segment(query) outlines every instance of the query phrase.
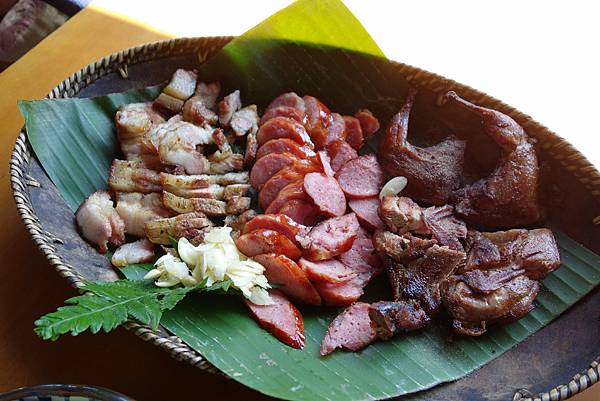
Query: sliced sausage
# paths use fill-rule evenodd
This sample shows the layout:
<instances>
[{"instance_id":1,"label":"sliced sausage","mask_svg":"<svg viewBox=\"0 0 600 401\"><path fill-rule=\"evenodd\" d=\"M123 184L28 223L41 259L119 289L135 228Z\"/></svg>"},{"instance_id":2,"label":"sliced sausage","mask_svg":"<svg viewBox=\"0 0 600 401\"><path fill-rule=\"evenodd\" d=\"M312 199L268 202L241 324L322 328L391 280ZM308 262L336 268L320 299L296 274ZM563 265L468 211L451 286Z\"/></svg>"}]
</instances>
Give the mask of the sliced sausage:
<instances>
[{"instance_id":1,"label":"sliced sausage","mask_svg":"<svg viewBox=\"0 0 600 401\"><path fill-rule=\"evenodd\" d=\"M272 153L284 153L286 152L292 154L300 159L308 159L314 157L316 154L310 147L304 146L293 140L288 138L281 138L270 140L260 147L257 152L256 157L257 160Z\"/></svg>"},{"instance_id":2,"label":"sliced sausage","mask_svg":"<svg viewBox=\"0 0 600 401\"><path fill-rule=\"evenodd\" d=\"M322 145L323 149L332 143L338 141L345 141L347 134L345 127L345 121L343 117L337 113L331 113L331 122L327 129L327 134Z\"/></svg>"},{"instance_id":3,"label":"sliced sausage","mask_svg":"<svg viewBox=\"0 0 600 401\"><path fill-rule=\"evenodd\" d=\"M349 145L346 141L339 141L333 143L328 147L328 151L330 158L330 163L333 170L337 172L341 169L344 164L353 159L358 158L358 154L356 150Z\"/></svg>"},{"instance_id":4,"label":"sliced sausage","mask_svg":"<svg viewBox=\"0 0 600 401\"><path fill-rule=\"evenodd\" d=\"M304 190L303 182L304 180L300 179L289 184L283 188L265 210L265 213L272 214L276 213L285 205L290 201L296 199L307 200L308 198Z\"/></svg>"},{"instance_id":5,"label":"sliced sausage","mask_svg":"<svg viewBox=\"0 0 600 401\"><path fill-rule=\"evenodd\" d=\"M272 230L284 235L298 246L300 246L296 239L296 235L306 235L310 228L298 223L289 217L283 214L263 214L255 217L246 223L243 230L243 234L260 229L265 229Z\"/></svg>"},{"instance_id":6,"label":"sliced sausage","mask_svg":"<svg viewBox=\"0 0 600 401\"><path fill-rule=\"evenodd\" d=\"M326 220L313 227L307 236L297 238L304 249L303 253L303 257L309 260L314 261L325 260L330 259L347 251L351 248L354 240L358 236L359 224L354 213L351 213L346 215Z\"/></svg>"},{"instance_id":7,"label":"sliced sausage","mask_svg":"<svg viewBox=\"0 0 600 401\"><path fill-rule=\"evenodd\" d=\"M312 140L317 150L324 149L329 133L328 129L332 122L333 121L330 110L316 98L311 96L304 96L303 98L305 106L307 122L306 121L306 126Z\"/></svg>"},{"instance_id":8,"label":"sliced sausage","mask_svg":"<svg viewBox=\"0 0 600 401\"><path fill-rule=\"evenodd\" d=\"M371 198L359 199L352 199L348 201L348 205L352 211L356 214L361 226L372 232L378 229L384 229L384 222L379 218L378 210L380 203L380 199L376 196Z\"/></svg>"},{"instance_id":9,"label":"sliced sausage","mask_svg":"<svg viewBox=\"0 0 600 401\"><path fill-rule=\"evenodd\" d=\"M285 296L280 290L272 289L269 294L274 303L270 305L256 305L245 298L245 302L258 324L282 342L294 348L302 349L305 343L304 324L302 316L298 310Z\"/></svg>"},{"instance_id":10,"label":"sliced sausage","mask_svg":"<svg viewBox=\"0 0 600 401\"><path fill-rule=\"evenodd\" d=\"M292 260L284 255L271 253L258 255L252 258L265 267L265 275L269 282L281 285L281 291L296 302L312 305L320 305L321 301L320 297L313 285L311 284L303 270Z\"/></svg>"},{"instance_id":11,"label":"sliced sausage","mask_svg":"<svg viewBox=\"0 0 600 401\"><path fill-rule=\"evenodd\" d=\"M338 260L356 273L367 273L366 279L369 280L374 276L380 273L381 269L381 261L375 250L373 242L369 234L364 229L359 228L357 236L349 250L338 256Z\"/></svg>"},{"instance_id":12,"label":"sliced sausage","mask_svg":"<svg viewBox=\"0 0 600 401\"><path fill-rule=\"evenodd\" d=\"M346 211L346 200L343 191L335 178L326 175L322 173L315 172L306 174L304 178L304 192L308 195L323 214L329 217L338 217L344 215Z\"/></svg>"},{"instance_id":13,"label":"sliced sausage","mask_svg":"<svg viewBox=\"0 0 600 401\"><path fill-rule=\"evenodd\" d=\"M365 286L368 281L365 274L359 274L346 282L338 283L315 283L315 287L321 297L323 304L330 306L347 306L358 300L363 295Z\"/></svg>"},{"instance_id":14,"label":"sliced sausage","mask_svg":"<svg viewBox=\"0 0 600 401\"><path fill-rule=\"evenodd\" d=\"M376 331L371 322L369 314L369 304L362 302L357 302L346 309L335 318L331 323L321 344L320 350L320 354L324 356L329 354L337 348L344 348L356 352L373 342L377 337Z\"/></svg>"},{"instance_id":15,"label":"sliced sausage","mask_svg":"<svg viewBox=\"0 0 600 401\"><path fill-rule=\"evenodd\" d=\"M336 177L343 191L349 198L356 199L362 199L377 196L384 184L384 174L382 169L374 155L366 155L349 161L336 173Z\"/></svg>"},{"instance_id":16,"label":"sliced sausage","mask_svg":"<svg viewBox=\"0 0 600 401\"><path fill-rule=\"evenodd\" d=\"M276 117L271 119L259 128L257 135L257 140L259 147L270 140L278 138L288 138L294 140L300 144L312 147L314 146L305 128L299 123L291 119L284 117Z\"/></svg>"},{"instance_id":17,"label":"sliced sausage","mask_svg":"<svg viewBox=\"0 0 600 401\"><path fill-rule=\"evenodd\" d=\"M322 170L326 175L330 177L334 177L336 172L332 169L331 165L331 161L327 151L322 150L322 151L317 152L317 158L320 164L321 164Z\"/></svg>"},{"instance_id":18,"label":"sliced sausage","mask_svg":"<svg viewBox=\"0 0 600 401\"><path fill-rule=\"evenodd\" d=\"M312 282L339 283L347 281L356 276L358 274L339 261L335 259L314 262L301 258L298 263L299 265L304 271Z\"/></svg>"},{"instance_id":19,"label":"sliced sausage","mask_svg":"<svg viewBox=\"0 0 600 401\"><path fill-rule=\"evenodd\" d=\"M293 165L287 166L274 175L265 183L260 191L258 199L259 205L262 209L266 209L282 189L290 183L303 178L308 173L320 170L320 166L312 161L304 160L297 160ZM259 160L259 162L264 159L265 158Z\"/></svg>"},{"instance_id":20,"label":"sliced sausage","mask_svg":"<svg viewBox=\"0 0 600 401\"><path fill-rule=\"evenodd\" d=\"M371 111L364 109L365 110L360 110L354 115L360 122L361 127L363 135L366 140L370 139L380 128L380 124L377 118L373 115Z\"/></svg>"},{"instance_id":21,"label":"sliced sausage","mask_svg":"<svg viewBox=\"0 0 600 401\"><path fill-rule=\"evenodd\" d=\"M260 190L269 179L283 168L294 163L298 159L293 155L289 153L273 153L262 158L256 161L250 173L250 183L255 189Z\"/></svg>"},{"instance_id":22,"label":"sliced sausage","mask_svg":"<svg viewBox=\"0 0 600 401\"><path fill-rule=\"evenodd\" d=\"M279 106L267 110L260 120L259 124L262 125L268 121L276 117L284 117L289 118L298 122L299 123L305 125L306 119L304 111L299 109L295 107L283 106Z\"/></svg>"},{"instance_id":23,"label":"sliced sausage","mask_svg":"<svg viewBox=\"0 0 600 401\"><path fill-rule=\"evenodd\" d=\"M346 131L346 142L352 146L357 152L362 148L364 141L363 133L361 127L360 122L356 117L348 116L344 116L345 127Z\"/></svg>"},{"instance_id":24,"label":"sliced sausage","mask_svg":"<svg viewBox=\"0 0 600 401\"><path fill-rule=\"evenodd\" d=\"M319 216L319 212L317 207L311 202L299 200L293 200L279 210L279 214L283 214L289 217L296 222L303 225L308 226L313 226L318 220Z\"/></svg>"},{"instance_id":25,"label":"sliced sausage","mask_svg":"<svg viewBox=\"0 0 600 401\"><path fill-rule=\"evenodd\" d=\"M274 253L284 255L294 260L300 259L301 252L293 242L284 235L272 230L266 229L258 229L242 235L235 240L236 245L240 252L249 257L253 257L257 255L268 253Z\"/></svg>"},{"instance_id":26,"label":"sliced sausage","mask_svg":"<svg viewBox=\"0 0 600 401\"><path fill-rule=\"evenodd\" d=\"M288 107L295 108L303 112L304 112L305 108L305 103L303 99L294 92L290 92L282 94L277 97L268 105L266 110L268 111L275 108L282 107Z\"/></svg>"}]
</instances>

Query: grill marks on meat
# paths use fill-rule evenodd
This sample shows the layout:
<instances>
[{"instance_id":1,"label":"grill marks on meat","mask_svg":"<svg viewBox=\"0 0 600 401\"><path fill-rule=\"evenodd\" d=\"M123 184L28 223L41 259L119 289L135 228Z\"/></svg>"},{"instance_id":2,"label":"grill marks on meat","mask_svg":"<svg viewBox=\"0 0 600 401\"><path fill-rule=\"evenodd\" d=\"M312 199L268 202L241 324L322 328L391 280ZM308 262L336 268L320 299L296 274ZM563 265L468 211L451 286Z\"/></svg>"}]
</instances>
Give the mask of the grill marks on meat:
<instances>
[{"instance_id":1,"label":"grill marks on meat","mask_svg":"<svg viewBox=\"0 0 600 401\"><path fill-rule=\"evenodd\" d=\"M435 205L442 205L448 202L454 190L460 187L465 147L465 141L452 137L448 137L441 142L433 146L425 148L415 147L407 141L408 134L409 118L416 93L415 89L410 89L405 102L398 114L393 117L379 143L378 156L385 171L392 176L405 176L408 180L408 185L404 191L411 197Z\"/></svg>"},{"instance_id":2,"label":"grill marks on meat","mask_svg":"<svg viewBox=\"0 0 600 401\"><path fill-rule=\"evenodd\" d=\"M368 345L376 339L377 333L371 324L371 320L369 316L370 305L362 302L357 302L346 309L332 321L321 344L320 350L320 354L324 356L329 354L337 348L344 348L353 351L358 351Z\"/></svg>"},{"instance_id":3,"label":"grill marks on meat","mask_svg":"<svg viewBox=\"0 0 600 401\"><path fill-rule=\"evenodd\" d=\"M265 329L282 342L294 348L303 349L305 341L303 319L300 313L281 291L273 289L268 292L274 304L269 305L258 305L254 304L248 300L244 300L250 311L261 327Z\"/></svg>"},{"instance_id":4,"label":"grill marks on meat","mask_svg":"<svg viewBox=\"0 0 600 401\"><path fill-rule=\"evenodd\" d=\"M113 206L113 203L107 191L97 191L90 195L79 207L76 213L76 222L84 238L91 243L97 246L99 251L103 253L107 252L109 242L115 246L120 246L125 240L125 223Z\"/></svg>"},{"instance_id":5,"label":"grill marks on meat","mask_svg":"<svg viewBox=\"0 0 600 401\"><path fill-rule=\"evenodd\" d=\"M501 157L498 165L491 175L454 192L453 198L457 212L469 223L481 226L499 228L524 225L534 223L540 220L542 215L538 199L539 171L536 151L521 126L508 116L500 112L475 105L461 98L455 92L448 92L445 99L463 108L481 118L483 130L501 148Z\"/></svg>"},{"instance_id":6,"label":"grill marks on meat","mask_svg":"<svg viewBox=\"0 0 600 401\"><path fill-rule=\"evenodd\" d=\"M212 227L213 223L207 218L205 214L198 212L191 212L182 214L169 218L163 218L145 222L144 227L145 234L150 241L156 244L170 245L170 237L177 239L184 237L190 240L198 236L208 227Z\"/></svg>"}]
</instances>

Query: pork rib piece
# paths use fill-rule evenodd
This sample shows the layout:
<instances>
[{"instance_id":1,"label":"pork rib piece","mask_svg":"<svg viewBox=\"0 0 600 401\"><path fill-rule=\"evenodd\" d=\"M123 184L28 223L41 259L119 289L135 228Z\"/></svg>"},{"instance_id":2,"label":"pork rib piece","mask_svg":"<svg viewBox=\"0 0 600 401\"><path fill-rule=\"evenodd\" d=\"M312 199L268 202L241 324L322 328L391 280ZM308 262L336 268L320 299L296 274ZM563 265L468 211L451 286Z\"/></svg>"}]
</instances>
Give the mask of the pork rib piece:
<instances>
[{"instance_id":1,"label":"pork rib piece","mask_svg":"<svg viewBox=\"0 0 600 401\"><path fill-rule=\"evenodd\" d=\"M501 150L501 157L498 165L489 177L481 179L454 192L453 199L457 213L464 217L467 223L493 228L511 227L534 223L540 220L542 215L538 199L539 169L536 152L523 128L512 119L506 115L497 111L475 105L461 98L454 92L448 92L446 98L451 102L458 105L481 118L484 132L497 143Z\"/></svg>"},{"instance_id":2,"label":"pork rib piece","mask_svg":"<svg viewBox=\"0 0 600 401\"><path fill-rule=\"evenodd\" d=\"M417 90L411 88L408 93L406 101L399 112L392 119L379 143L378 152L378 157L384 170L392 176L405 176L408 180L408 185L403 192L412 198L436 205L442 205L448 202L454 190L459 188L462 174L465 146L465 141L452 137L448 137L438 144L425 148L415 147L407 141L408 134L409 118Z\"/></svg>"}]
</instances>

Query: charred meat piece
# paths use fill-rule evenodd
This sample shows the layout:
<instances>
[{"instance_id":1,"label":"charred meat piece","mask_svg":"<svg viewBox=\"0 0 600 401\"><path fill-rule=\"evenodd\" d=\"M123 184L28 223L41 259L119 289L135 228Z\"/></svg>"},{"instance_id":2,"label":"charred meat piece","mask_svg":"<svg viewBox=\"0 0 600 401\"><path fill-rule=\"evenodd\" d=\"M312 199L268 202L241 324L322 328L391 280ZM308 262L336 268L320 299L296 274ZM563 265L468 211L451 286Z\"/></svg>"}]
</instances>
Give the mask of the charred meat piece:
<instances>
[{"instance_id":1,"label":"charred meat piece","mask_svg":"<svg viewBox=\"0 0 600 401\"><path fill-rule=\"evenodd\" d=\"M454 215L454 208L448 204L443 206L433 206L423 210L423 219L428 232L437 240L440 245L447 246L451 249L463 251L463 246L459 240L466 238L467 230L465 223Z\"/></svg>"},{"instance_id":2,"label":"charred meat piece","mask_svg":"<svg viewBox=\"0 0 600 401\"><path fill-rule=\"evenodd\" d=\"M228 95L220 102L218 106L219 112L219 123L221 126L226 128L230 126L231 119L234 113L241 108L242 104L239 90L235 90L235 91Z\"/></svg>"},{"instance_id":3,"label":"charred meat piece","mask_svg":"<svg viewBox=\"0 0 600 401\"><path fill-rule=\"evenodd\" d=\"M441 294L445 308L454 319L453 328L457 333L473 336L478 336L484 333L488 325L496 323L503 323L521 318L534 308L533 302L539 290L539 283L522 275L514 278L497 289L487 293L476 292L458 276L453 276L441 285Z\"/></svg>"},{"instance_id":4,"label":"charred meat piece","mask_svg":"<svg viewBox=\"0 0 600 401\"><path fill-rule=\"evenodd\" d=\"M320 350L320 354L324 356L329 354L337 348L344 348L353 351L358 351L373 342L376 338L376 332L372 326L369 314L369 304L361 302L357 302L346 309L335 318L331 323L321 344Z\"/></svg>"},{"instance_id":5,"label":"charred meat piece","mask_svg":"<svg viewBox=\"0 0 600 401\"><path fill-rule=\"evenodd\" d=\"M541 208L538 202L539 168L536 152L528 137L521 126L508 116L500 112L475 105L461 98L455 92L448 92L446 98L451 102L458 105L481 118L483 130L501 148L501 157L498 165L489 177L484 178L454 192L453 199L457 213L462 216L468 223L485 227L493 227L497 228L518 226L534 223L540 220L542 216Z\"/></svg>"},{"instance_id":6,"label":"charred meat piece","mask_svg":"<svg viewBox=\"0 0 600 401\"><path fill-rule=\"evenodd\" d=\"M377 302L371 305L368 312L377 336L382 339L388 339L392 337L396 334L421 329L428 325L430 321L429 317L416 301L410 300L408 301L396 301L392 302L386 301Z\"/></svg>"},{"instance_id":7,"label":"charred meat piece","mask_svg":"<svg viewBox=\"0 0 600 401\"><path fill-rule=\"evenodd\" d=\"M526 277L537 280L541 279L560 266L560 254L554 236L549 229L542 228L532 230L516 229L491 233L485 232L470 231L467 240L468 257L463 272L477 269L482 270L505 268L516 270L524 269Z\"/></svg>"},{"instance_id":8,"label":"charred meat piece","mask_svg":"<svg viewBox=\"0 0 600 401\"><path fill-rule=\"evenodd\" d=\"M165 122L163 118L152 106L152 103L132 103L120 107L115 116L115 122L121 150L126 159L131 160L136 157L143 154L152 154L154 149L149 140L148 133L155 125Z\"/></svg>"},{"instance_id":9,"label":"charred meat piece","mask_svg":"<svg viewBox=\"0 0 600 401\"><path fill-rule=\"evenodd\" d=\"M441 205L448 203L453 191L459 188L461 180L465 147L465 141L452 137L448 137L438 144L425 148L415 147L407 141L408 134L409 118L416 93L415 89L410 89L405 103L399 112L391 120L384 135L379 143L378 152L378 157L385 171L392 176L405 176L408 180L408 185L404 191L412 198L436 205Z\"/></svg>"},{"instance_id":10,"label":"charred meat piece","mask_svg":"<svg viewBox=\"0 0 600 401\"><path fill-rule=\"evenodd\" d=\"M292 303L283 295L281 291L273 289L268 292L274 304L268 305L256 305L248 300L244 300L259 325L269 332L280 341L294 348L303 349L305 340L304 333L304 325L302 316Z\"/></svg>"},{"instance_id":11,"label":"charred meat piece","mask_svg":"<svg viewBox=\"0 0 600 401\"><path fill-rule=\"evenodd\" d=\"M97 245L98 249L102 253L107 252L109 242L115 246L120 246L125 240L125 223L114 208L113 203L107 191L97 191L89 196L79 207L76 213L76 221L79 228L85 239L93 244Z\"/></svg>"},{"instance_id":12,"label":"charred meat piece","mask_svg":"<svg viewBox=\"0 0 600 401\"><path fill-rule=\"evenodd\" d=\"M425 251L437 243L436 239L425 239L414 236L410 233L406 233L402 235L398 235L388 231L379 231L374 234L373 241L375 248L379 254L390 258L399 263L407 263L425 255Z\"/></svg>"},{"instance_id":13,"label":"charred meat piece","mask_svg":"<svg viewBox=\"0 0 600 401\"><path fill-rule=\"evenodd\" d=\"M130 264L133 264L149 262L153 260L155 255L154 250L154 244L144 238L135 242L123 244L116 250L111 259L112 264L117 267L124 267Z\"/></svg>"},{"instance_id":14,"label":"charred meat piece","mask_svg":"<svg viewBox=\"0 0 600 401\"><path fill-rule=\"evenodd\" d=\"M159 192L163 189L160 182L160 176L158 172L145 168L142 162L136 161L126 161L115 159L112 163L109 172L108 184L111 190L118 192L137 192L142 193Z\"/></svg>"},{"instance_id":15,"label":"charred meat piece","mask_svg":"<svg viewBox=\"0 0 600 401\"><path fill-rule=\"evenodd\" d=\"M460 265L464 263L466 253L434 245L425 251L423 256L405 264L398 263L390 258L383 258L390 282L395 300L415 300L429 315L437 312L441 304L440 291L440 284L453 274Z\"/></svg>"},{"instance_id":16,"label":"charred meat piece","mask_svg":"<svg viewBox=\"0 0 600 401\"><path fill-rule=\"evenodd\" d=\"M281 284L281 291L294 301L299 303L311 305L317 305L321 304L321 298L302 269L293 260L282 254L268 253L270 254L262 254L254 256L253 259L265 267L265 275L270 283Z\"/></svg>"},{"instance_id":17,"label":"charred meat piece","mask_svg":"<svg viewBox=\"0 0 600 401\"><path fill-rule=\"evenodd\" d=\"M205 214L198 212L191 212L169 218L165 218L149 221L145 223L144 228L145 233L149 240L156 244L170 245L170 237L177 239L184 237L190 240L200 234L205 227L210 227L214 224L207 218Z\"/></svg>"},{"instance_id":18,"label":"charred meat piece","mask_svg":"<svg viewBox=\"0 0 600 401\"><path fill-rule=\"evenodd\" d=\"M125 224L125 229L126 233L140 237L145 237L144 226L146 222L159 219L172 215L164 206L161 198L161 194L157 193L146 194L136 193L124 193L120 192L116 194L117 203L116 210Z\"/></svg>"},{"instance_id":19,"label":"charred meat piece","mask_svg":"<svg viewBox=\"0 0 600 401\"><path fill-rule=\"evenodd\" d=\"M354 213L351 213L346 215L329 219L322 222L315 226L311 230L306 236L298 237L298 240L304 249L303 253L303 257L309 260L314 261L325 260L341 254L349 250L358 234L359 224Z\"/></svg>"}]
</instances>

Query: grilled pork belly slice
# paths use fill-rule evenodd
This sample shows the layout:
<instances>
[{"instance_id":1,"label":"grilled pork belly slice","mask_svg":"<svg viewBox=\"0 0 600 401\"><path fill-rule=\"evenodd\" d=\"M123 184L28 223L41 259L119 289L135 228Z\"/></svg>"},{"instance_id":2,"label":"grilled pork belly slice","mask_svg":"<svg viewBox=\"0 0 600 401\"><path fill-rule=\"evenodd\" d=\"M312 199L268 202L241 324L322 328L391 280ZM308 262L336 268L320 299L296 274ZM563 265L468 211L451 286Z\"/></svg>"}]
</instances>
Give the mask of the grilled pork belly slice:
<instances>
[{"instance_id":1,"label":"grilled pork belly slice","mask_svg":"<svg viewBox=\"0 0 600 401\"><path fill-rule=\"evenodd\" d=\"M160 182L160 176L158 172L145 168L143 163L139 161L126 161L115 159L112 163L109 173L108 184L111 190L118 192L133 192L144 193L159 192L163 190Z\"/></svg>"},{"instance_id":2,"label":"grilled pork belly slice","mask_svg":"<svg viewBox=\"0 0 600 401\"><path fill-rule=\"evenodd\" d=\"M229 128L231 120L234 113L241 108L242 104L239 90L235 90L235 91L224 97L218 106L219 123L222 127Z\"/></svg>"},{"instance_id":3,"label":"grilled pork belly slice","mask_svg":"<svg viewBox=\"0 0 600 401\"><path fill-rule=\"evenodd\" d=\"M144 230L146 235L151 242L157 244L170 245L170 237L177 239L184 237L190 240L196 237L202 233L204 228L214 226L204 213L196 212L191 212L169 218L165 218L149 221L145 223Z\"/></svg>"},{"instance_id":4,"label":"grilled pork belly slice","mask_svg":"<svg viewBox=\"0 0 600 401\"><path fill-rule=\"evenodd\" d=\"M214 110L215 104L221 88L220 83L216 82L208 84L200 82L197 85L193 96L186 101L183 107L183 119L197 125L204 125L205 123L213 125L217 123L218 117Z\"/></svg>"},{"instance_id":5,"label":"grilled pork belly slice","mask_svg":"<svg viewBox=\"0 0 600 401\"><path fill-rule=\"evenodd\" d=\"M116 210L125 224L125 231L129 234L141 237L145 237L144 224L148 221L156 220L161 218L170 216L171 214L162 204L161 194L157 193L146 194L136 193L130 193L118 192L116 195L117 203Z\"/></svg>"},{"instance_id":6,"label":"grilled pork belly slice","mask_svg":"<svg viewBox=\"0 0 600 401\"><path fill-rule=\"evenodd\" d=\"M248 172L244 171L245 172L232 172L224 174L206 175L177 175L165 173L160 173L160 182L164 189L175 194L179 191L207 188L211 185L220 185L247 184L249 181L249 177Z\"/></svg>"},{"instance_id":7,"label":"grilled pork belly slice","mask_svg":"<svg viewBox=\"0 0 600 401\"><path fill-rule=\"evenodd\" d=\"M181 69L177 69L172 76L168 85L163 89L163 93L181 100L185 100L193 95L196 88L197 76L197 72Z\"/></svg>"},{"instance_id":8,"label":"grilled pork belly slice","mask_svg":"<svg viewBox=\"0 0 600 401\"><path fill-rule=\"evenodd\" d=\"M183 198L166 191L163 191L162 199L164 206L173 211L180 214L194 212L200 212L212 217L215 216L223 216L227 214L226 209L227 203L223 201L209 198Z\"/></svg>"},{"instance_id":9,"label":"grilled pork belly slice","mask_svg":"<svg viewBox=\"0 0 600 401\"><path fill-rule=\"evenodd\" d=\"M90 195L79 207L76 213L76 222L85 239L91 243L96 245L101 253L105 253L108 249L107 245L110 241L111 245L119 246L125 241L125 223L114 208L113 203L107 191L97 191Z\"/></svg>"},{"instance_id":10,"label":"grilled pork belly slice","mask_svg":"<svg viewBox=\"0 0 600 401\"><path fill-rule=\"evenodd\" d=\"M246 211L250 208L251 202L251 197L236 196L232 196L227 202L226 207L226 214L240 214Z\"/></svg>"},{"instance_id":11,"label":"grilled pork belly slice","mask_svg":"<svg viewBox=\"0 0 600 401\"><path fill-rule=\"evenodd\" d=\"M124 244L116 250L111 259L112 264L117 267L124 267L131 264L143 263L152 261L155 255L154 250L154 245L146 239L137 240L139 241Z\"/></svg>"},{"instance_id":12,"label":"grilled pork belly slice","mask_svg":"<svg viewBox=\"0 0 600 401\"><path fill-rule=\"evenodd\" d=\"M223 174L234 171L239 171L243 169L244 165L244 157L242 154L234 153L231 149L224 151L218 150L213 154L208 156L209 165L207 172L210 174Z\"/></svg>"},{"instance_id":13,"label":"grilled pork belly slice","mask_svg":"<svg viewBox=\"0 0 600 401\"><path fill-rule=\"evenodd\" d=\"M236 136L243 136L247 134L255 135L258 130L258 122L259 120L256 105L249 105L235 112L232 117L230 123L231 128Z\"/></svg>"}]
</instances>

